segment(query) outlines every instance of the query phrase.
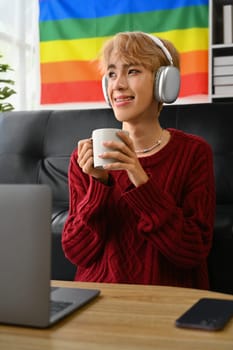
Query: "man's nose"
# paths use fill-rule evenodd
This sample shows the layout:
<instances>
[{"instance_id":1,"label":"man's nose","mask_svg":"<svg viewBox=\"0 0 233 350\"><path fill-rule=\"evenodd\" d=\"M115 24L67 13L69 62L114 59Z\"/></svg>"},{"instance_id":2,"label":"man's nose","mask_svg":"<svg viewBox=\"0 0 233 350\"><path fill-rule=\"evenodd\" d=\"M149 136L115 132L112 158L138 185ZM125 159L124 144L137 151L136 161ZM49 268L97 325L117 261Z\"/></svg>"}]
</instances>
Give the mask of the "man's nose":
<instances>
[{"instance_id":1,"label":"man's nose","mask_svg":"<svg viewBox=\"0 0 233 350\"><path fill-rule=\"evenodd\" d=\"M123 89L127 87L128 83L127 78L125 75L126 74L119 74L115 80L114 79L114 84L113 88L117 90Z\"/></svg>"}]
</instances>

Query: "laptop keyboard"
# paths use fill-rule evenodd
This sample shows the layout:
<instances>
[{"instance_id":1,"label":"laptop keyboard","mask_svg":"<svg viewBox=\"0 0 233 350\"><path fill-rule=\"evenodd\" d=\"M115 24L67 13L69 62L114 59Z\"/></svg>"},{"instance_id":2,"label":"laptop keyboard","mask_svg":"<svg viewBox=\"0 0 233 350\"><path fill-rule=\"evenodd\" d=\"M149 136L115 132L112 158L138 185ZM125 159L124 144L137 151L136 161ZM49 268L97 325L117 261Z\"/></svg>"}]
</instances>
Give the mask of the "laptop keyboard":
<instances>
[{"instance_id":1,"label":"laptop keyboard","mask_svg":"<svg viewBox=\"0 0 233 350\"><path fill-rule=\"evenodd\" d=\"M72 302L68 302L60 301L50 300L50 316L52 316L62 311L72 304ZM57 289L59 289L59 287L50 286L51 293Z\"/></svg>"},{"instance_id":2,"label":"laptop keyboard","mask_svg":"<svg viewBox=\"0 0 233 350\"><path fill-rule=\"evenodd\" d=\"M50 316L52 316L62 311L72 304L71 302L56 301L52 300L51 302L50 300Z\"/></svg>"}]
</instances>

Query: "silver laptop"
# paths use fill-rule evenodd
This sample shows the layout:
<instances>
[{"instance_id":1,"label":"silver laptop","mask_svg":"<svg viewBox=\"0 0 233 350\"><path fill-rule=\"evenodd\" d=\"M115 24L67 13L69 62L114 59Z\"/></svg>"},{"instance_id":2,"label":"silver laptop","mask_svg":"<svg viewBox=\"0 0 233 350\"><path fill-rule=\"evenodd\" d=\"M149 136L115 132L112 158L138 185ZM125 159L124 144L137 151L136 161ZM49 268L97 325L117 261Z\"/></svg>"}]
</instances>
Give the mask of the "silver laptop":
<instances>
[{"instance_id":1,"label":"silver laptop","mask_svg":"<svg viewBox=\"0 0 233 350\"><path fill-rule=\"evenodd\" d=\"M49 187L45 185L24 185L0 185L0 323L26 326L43 328L52 325L72 312L86 304L96 297L101 292L96 289L57 288L50 287L51 265L51 208L52 200L51 191Z\"/></svg>"}]
</instances>

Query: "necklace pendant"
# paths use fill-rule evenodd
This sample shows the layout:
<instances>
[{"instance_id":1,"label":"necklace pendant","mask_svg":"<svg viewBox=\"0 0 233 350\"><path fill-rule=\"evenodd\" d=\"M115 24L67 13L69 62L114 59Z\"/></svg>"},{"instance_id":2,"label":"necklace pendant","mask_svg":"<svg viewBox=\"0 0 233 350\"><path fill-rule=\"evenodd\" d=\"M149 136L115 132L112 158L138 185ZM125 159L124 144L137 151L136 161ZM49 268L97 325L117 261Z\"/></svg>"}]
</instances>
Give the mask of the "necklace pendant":
<instances>
[{"instance_id":1,"label":"necklace pendant","mask_svg":"<svg viewBox=\"0 0 233 350\"><path fill-rule=\"evenodd\" d=\"M162 138L160 139L152 146L148 148L141 150L135 150L135 153L143 153L141 154L147 153L151 151L157 147L162 143Z\"/></svg>"}]
</instances>

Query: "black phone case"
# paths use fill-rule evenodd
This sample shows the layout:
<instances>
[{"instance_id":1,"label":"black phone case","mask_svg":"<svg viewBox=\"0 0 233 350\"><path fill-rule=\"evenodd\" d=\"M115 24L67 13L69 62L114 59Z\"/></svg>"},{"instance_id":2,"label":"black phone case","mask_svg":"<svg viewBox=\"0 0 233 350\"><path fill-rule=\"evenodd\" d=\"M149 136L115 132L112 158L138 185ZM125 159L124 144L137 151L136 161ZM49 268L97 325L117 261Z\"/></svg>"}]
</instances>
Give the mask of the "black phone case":
<instances>
[{"instance_id":1,"label":"black phone case","mask_svg":"<svg viewBox=\"0 0 233 350\"><path fill-rule=\"evenodd\" d=\"M202 298L189 309L174 322L177 327L188 328L207 330L212 330L210 331L218 330L222 329L230 319L233 315L233 300L219 299L206 298Z\"/></svg>"}]
</instances>

